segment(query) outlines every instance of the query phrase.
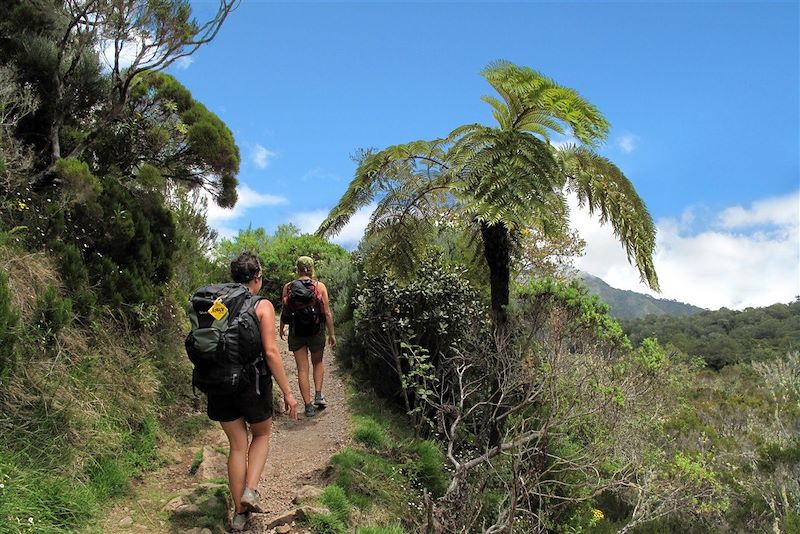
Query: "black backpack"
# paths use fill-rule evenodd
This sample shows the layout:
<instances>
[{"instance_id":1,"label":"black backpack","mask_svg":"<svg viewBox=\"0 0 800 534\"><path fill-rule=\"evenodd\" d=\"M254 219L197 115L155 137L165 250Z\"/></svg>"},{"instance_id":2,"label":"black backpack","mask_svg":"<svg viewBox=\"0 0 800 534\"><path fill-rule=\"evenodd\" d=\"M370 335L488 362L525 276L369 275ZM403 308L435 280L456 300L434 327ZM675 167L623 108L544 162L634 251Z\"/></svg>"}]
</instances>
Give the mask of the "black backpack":
<instances>
[{"instance_id":1,"label":"black backpack","mask_svg":"<svg viewBox=\"0 0 800 534\"><path fill-rule=\"evenodd\" d=\"M192 385L206 394L227 395L241 392L254 385L257 391L262 347L255 307L261 297L252 295L244 285L230 283L205 286L196 290L190 300L188 314L192 328L184 341L188 356L193 365Z\"/></svg>"},{"instance_id":2,"label":"black backpack","mask_svg":"<svg viewBox=\"0 0 800 534\"><path fill-rule=\"evenodd\" d=\"M306 337L318 334L321 329L321 306L316 285L311 279L299 280L292 281L289 287L286 308L285 322L291 325L293 330L293 335L300 337Z\"/></svg>"}]
</instances>

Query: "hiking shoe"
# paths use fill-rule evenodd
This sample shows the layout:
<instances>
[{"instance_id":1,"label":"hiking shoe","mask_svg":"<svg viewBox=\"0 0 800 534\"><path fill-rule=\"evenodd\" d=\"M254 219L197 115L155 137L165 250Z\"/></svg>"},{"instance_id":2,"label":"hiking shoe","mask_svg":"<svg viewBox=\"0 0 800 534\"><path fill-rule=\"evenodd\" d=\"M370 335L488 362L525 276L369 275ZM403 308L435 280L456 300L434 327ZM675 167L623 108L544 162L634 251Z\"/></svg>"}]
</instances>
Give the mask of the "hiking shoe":
<instances>
[{"instance_id":1,"label":"hiking shoe","mask_svg":"<svg viewBox=\"0 0 800 534\"><path fill-rule=\"evenodd\" d=\"M314 404L310 404L305 406L305 408L304 413L306 417L314 417L317 413L317 409L315 405Z\"/></svg>"},{"instance_id":2,"label":"hiking shoe","mask_svg":"<svg viewBox=\"0 0 800 534\"><path fill-rule=\"evenodd\" d=\"M313 404L317 407L323 410L326 406L327 408L327 403L324 397L321 392L317 392L315 396Z\"/></svg>"},{"instance_id":3,"label":"hiking shoe","mask_svg":"<svg viewBox=\"0 0 800 534\"><path fill-rule=\"evenodd\" d=\"M234 513L231 522L231 529L234 531L240 531L244 530L250 518L251 513L248 511L243 513Z\"/></svg>"},{"instance_id":4,"label":"hiking shoe","mask_svg":"<svg viewBox=\"0 0 800 534\"><path fill-rule=\"evenodd\" d=\"M245 488L242 496L240 501L242 505L248 509L248 511L260 511L259 506L260 496L257 490L249 488Z\"/></svg>"}]
</instances>

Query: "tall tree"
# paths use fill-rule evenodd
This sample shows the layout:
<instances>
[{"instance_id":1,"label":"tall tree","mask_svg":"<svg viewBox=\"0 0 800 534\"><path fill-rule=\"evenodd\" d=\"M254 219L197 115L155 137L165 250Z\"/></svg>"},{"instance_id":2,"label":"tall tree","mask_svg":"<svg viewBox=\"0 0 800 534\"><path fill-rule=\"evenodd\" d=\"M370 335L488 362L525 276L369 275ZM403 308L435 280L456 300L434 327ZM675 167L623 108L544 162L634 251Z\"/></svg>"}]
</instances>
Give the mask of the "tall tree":
<instances>
[{"instance_id":1,"label":"tall tree","mask_svg":"<svg viewBox=\"0 0 800 534\"><path fill-rule=\"evenodd\" d=\"M220 0L217 12L205 23L193 18L188 0L67 0L60 2L49 0L11 0L0 7L1 28L4 38L0 40L0 61L16 63L23 71L23 76L34 85L43 103L24 132L43 154L38 171L31 181L37 186L46 185L57 179L56 164L60 158L80 158L95 137L120 120L133 89L142 74L163 70L180 58L191 54L199 47L213 40L228 15L238 4L240 0ZM72 136L75 125L81 132Z\"/></svg>"},{"instance_id":2,"label":"tall tree","mask_svg":"<svg viewBox=\"0 0 800 534\"><path fill-rule=\"evenodd\" d=\"M499 60L487 66L481 73L501 97L486 96L482 99L492 107L496 125L469 124L455 129L445 138L393 146L364 156L348 189L318 230L319 235L336 235L358 209L379 199L366 233L382 242L385 262L406 269L414 260L417 249L434 226L454 215L475 234L489 268L492 310L499 325L505 322L504 308L509 302L512 249L524 229L534 228L544 236L563 235L569 217L565 194L575 191L581 204L600 215L601 223L610 223L632 262L637 266L643 281L658 290L658 282L652 259L655 242L655 227L643 201L618 167L592 150L605 139L609 125L600 112L573 89L563 87L536 71ZM572 136L577 143L558 147L549 142L554 133Z\"/></svg>"}]
</instances>

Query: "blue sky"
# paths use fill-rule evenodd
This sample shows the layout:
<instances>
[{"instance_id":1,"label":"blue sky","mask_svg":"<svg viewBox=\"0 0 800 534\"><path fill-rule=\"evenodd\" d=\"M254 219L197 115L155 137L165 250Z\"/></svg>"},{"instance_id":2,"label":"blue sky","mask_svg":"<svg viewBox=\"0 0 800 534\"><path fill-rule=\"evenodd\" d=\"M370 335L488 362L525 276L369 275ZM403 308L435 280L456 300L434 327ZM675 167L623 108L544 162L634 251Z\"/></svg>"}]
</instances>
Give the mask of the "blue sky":
<instances>
[{"instance_id":1,"label":"blue sky","mask_svg":"<svg viewBox=\"0 0 800 534\"><path fill-rule=\"evenodd\" d=\"M242 152L240 203L233 211L209 210L210 222L225 236L251 224L271 230L282 222L293 222L311 232L346 189L355 167L349 156L359 149L443 136L458 125L474 122L491 123L490 108L479 99L492 90L478 73L491 60L504 59L533 68L578 91L600 109L612 125L608 141L600 150L627 174L647 204L660 230L656 261L664 296L710 308L751 306L790 301L800 293L800 199L800 9L796 2L732 3L537 3L267 2L244 0L213 42L171 71L204 103L230 126ZM590 246L576 265L618 287L643 291L634 270L628 267L620 247L585 214L576 212L573 221ZM337 240L353 247L369 215L361 213ZM200 18L217 2L192 2Z\"/></svg>"}]
</instances>

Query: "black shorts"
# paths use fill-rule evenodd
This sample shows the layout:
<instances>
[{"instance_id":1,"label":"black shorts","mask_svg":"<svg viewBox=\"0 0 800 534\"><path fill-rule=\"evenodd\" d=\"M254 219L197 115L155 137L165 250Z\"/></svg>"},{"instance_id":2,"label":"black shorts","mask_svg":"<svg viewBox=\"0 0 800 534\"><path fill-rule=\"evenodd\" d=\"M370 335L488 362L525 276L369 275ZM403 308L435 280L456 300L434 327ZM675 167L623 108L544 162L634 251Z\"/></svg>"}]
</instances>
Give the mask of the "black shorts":
<instances>
[{"instance_id":1,"label":"black shorts","mask_svg":"<svg viewBox=\"0 0 800 534\"><path fill-rule=\"evenodd\" d=\"M243 417L247 423L253 424L262 422L272 417L274 412L272 396L272 380L270 374L260 376L260 396L256 391L254 386L244 392L232 395L208 395L207 413L210 420L221 422L230 422Z\"/></svg>"},{"instance_id":2,"label":"black shorts","mask_svg":"<svg viewBox=\"0 0 800 534\"><path fill-rule=\"evenodd\" d=\"M309 352L314 353L323 351L326 343L325 328L320 328L320 330L317 334L310 336L298 336L294 335L293 329L290 327L289 333L287 341L289 350L293 352L298 350L304 347L308 347Z\"/></svg>"}]
</instances>

